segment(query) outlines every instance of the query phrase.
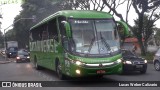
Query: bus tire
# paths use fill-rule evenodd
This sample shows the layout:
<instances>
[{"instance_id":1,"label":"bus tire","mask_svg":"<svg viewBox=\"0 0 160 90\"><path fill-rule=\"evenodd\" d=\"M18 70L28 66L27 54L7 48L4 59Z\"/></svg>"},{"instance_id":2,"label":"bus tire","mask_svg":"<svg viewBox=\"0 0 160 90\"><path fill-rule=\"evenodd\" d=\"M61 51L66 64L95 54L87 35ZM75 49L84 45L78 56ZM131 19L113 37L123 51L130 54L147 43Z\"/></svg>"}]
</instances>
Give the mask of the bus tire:
<instances>
[{"instance_id":1,"label":"bus tire","mask_svg":"<svg viewBox=\"0 0 160 90\"><path fill-rule=\"evenodd\" d=\"M60 80L65 80L65 76L62 72L61 64L60 64L59 60L56 60L56 71L57 75Z\"/></svg>"},{"instance_id":2,"label":"bus tire","mask_svg":"<svg viewBox=\"0 0 160 90\"><path fill-rule=\"evenodd\" d=\"M42 68L42 67L38 65L36 55L34 58L34 65L36 70L41 70Z\"/></svg>"}]
</instances>

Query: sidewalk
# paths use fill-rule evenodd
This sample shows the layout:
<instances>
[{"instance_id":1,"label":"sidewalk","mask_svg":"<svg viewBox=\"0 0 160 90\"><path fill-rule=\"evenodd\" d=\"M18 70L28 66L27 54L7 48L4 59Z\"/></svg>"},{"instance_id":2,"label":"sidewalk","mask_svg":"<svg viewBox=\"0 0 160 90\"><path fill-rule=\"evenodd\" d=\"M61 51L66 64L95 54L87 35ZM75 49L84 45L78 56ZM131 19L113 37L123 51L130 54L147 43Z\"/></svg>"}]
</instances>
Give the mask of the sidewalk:
<instances>
[{"instance_id":1,"label":"sidewalk","mask_svg":"<svg viewBox=\"0 0 160 90\"><path fill-rule=\"evenodd\" d=\"M0 64L4 64L12 62L7 58L5 58L5 56L1 53L0 54Z\"/></svg>"}]
</instances>

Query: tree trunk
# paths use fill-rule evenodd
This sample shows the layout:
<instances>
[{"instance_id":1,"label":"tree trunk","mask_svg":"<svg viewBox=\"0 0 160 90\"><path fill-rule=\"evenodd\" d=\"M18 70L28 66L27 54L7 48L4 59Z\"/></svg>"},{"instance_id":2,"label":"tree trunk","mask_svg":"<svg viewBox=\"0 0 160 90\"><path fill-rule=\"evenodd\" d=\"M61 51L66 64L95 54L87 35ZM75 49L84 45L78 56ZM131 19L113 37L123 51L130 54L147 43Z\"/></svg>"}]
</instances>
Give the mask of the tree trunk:
<instances>
[{"instance_id":1,"label":"tree trunk","mask_svg":"<svg viewBox=\"0 0 160 90\"><path fill-rule=\"evenodd\" d=\"M138 40L140 45L141 51L141 55L146 55L145 47L144 46L142 38L143 39L142 31L143 33L143 19L144 13L142 12L140 13L139 13L138 17L139 15L139 22L138 27L139 25L139 29L138 34L139 32Z\"/></svg>"},{"instance_id":2,"label":"tree trunk","mask_svg":"<svg viewBox=\"0 0 160 90\"><path fill-rule=\"evenodd\" d=\"M144 41L145 52L147 52L148 44L147 46L147 41Z\"/></svg>"},{"instance_id":3,"label":"tree trunk","mask_svg":"<svg viewBox=\"0 0 160 90\"><path fill-rule=\"evenodd\" d=\"M141 51L141 55L145 56L146 55L146 51L143 43L142 38L140 38L138 39Z\"/></svg>"}]
</instances>

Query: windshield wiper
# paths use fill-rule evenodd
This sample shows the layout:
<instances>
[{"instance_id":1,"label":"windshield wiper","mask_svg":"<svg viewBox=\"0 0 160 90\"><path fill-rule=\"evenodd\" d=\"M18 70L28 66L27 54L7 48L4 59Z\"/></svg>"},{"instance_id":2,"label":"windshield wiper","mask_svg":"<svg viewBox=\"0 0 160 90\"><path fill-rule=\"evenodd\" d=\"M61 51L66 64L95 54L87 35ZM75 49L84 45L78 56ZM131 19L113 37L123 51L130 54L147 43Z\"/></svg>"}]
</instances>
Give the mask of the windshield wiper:
<instances>
[{"instance_id":1,"label":"windshield wiper","mask_svg":"<svg viewBox=\"0 0 160 90\"><path fill-rule=\"evenodd\" d=\"M90 45L89 46L88 53L86 55L87 57L90 52L92 48L93 44L95 40L95 36L91 41Z\"/></svg>"},{"instance_id":2,"label":"windshield wiper","mask_svg":"<svg viewBox=\"0 0 160 90\"><path fill-rule=\"evenodd\" d=\"M111 51L111 49L109 45L106 41L102 35L101 30L100 33L101 39L104 43L106 48L110 51ZM110 52L110 54L111 54L111 53Z\"/></svg>"}]
</instances>

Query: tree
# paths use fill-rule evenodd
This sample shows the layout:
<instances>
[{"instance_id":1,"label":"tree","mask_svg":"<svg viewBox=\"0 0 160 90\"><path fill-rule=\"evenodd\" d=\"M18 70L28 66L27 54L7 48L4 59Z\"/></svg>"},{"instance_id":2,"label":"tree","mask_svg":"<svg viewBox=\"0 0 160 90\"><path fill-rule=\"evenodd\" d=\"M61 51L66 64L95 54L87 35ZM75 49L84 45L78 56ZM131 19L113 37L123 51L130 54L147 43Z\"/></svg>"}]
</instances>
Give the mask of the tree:
<instances>
[{"instance_id":1,"label":"tree","mask_svg":"<svg viewBox=\"0 0 160 90\"><path fill-rule=\"evenodd\" d=\"M3 35L1 31L0 32L0 48L2 48L4 43L3 44L4 40Z\"/></svg>"},{"instance_id":2,"label":"tree","mask_svg":"<svg viewBox=\"0 0 160 90\"><path fill-rule=\"evenodd\" d=\"M149 22L153 20L153 22L157 21L160 17L160 12L158 11L160 4L160 0L59 0L57 3L52 0L26 0L26 1L22 6L23 10L19 16L14 20L16 20L22 17L31 17L32 15L36 15L37 19L37 21L36 23L42 20L42 19L51 14L57 11L65 9L66 10L93 10L102 11L106 7L108 8L108 12L112 14L113 15L115 15L121 19L121 20L126 22L131 29L132 30L133 30L132 26L128 23L128 17L131 7L134 8L138 16L138 20L139 20L137 25L138 29L136 32L132 32L135 34L140 36L137 36L139 43L141 47L142 54L145 54L145 45L147 44L142 43L142 38L146 39L146 42L149 37L144 37L144 35L148 36L147 32L144 32L148 30L142 25L144 25L143 23L144 15L148 15L149 21ZM31 22L27 20L24 20L20 22L22 23L17 23L14 25L15 27L14 29L16 32L17 39L22 39L25 35L26 32L28 35L28 31L31 26L35 24L35 23L31 23ZM117 11L117 9L120 5L124 5L122 4L127 4L126 15L124 18L122 15L122 13ZM22 44L26 43L28 41L28 37L27 36L25 40L18 40L24 43L22 43Z\"/></svg>"},{"instance_id":3,"label":"tree","mask_svg":"<svg viewBox=\"0 0 160 90\"><path fill-rule=\"evenodd\" d=\"M26 48L24 47L29 46L29 29L34 25L43 19L51 14L52 14L57 11L61 9L59 8L58 8L55 2L52 1L54 0L26 0L24 4L21 5L23 6L21 6L23 10L21 11L20 15L16 16L15 20L13 21L17 21L18 19L25 18L31 18L33 15L36 16L36 21L34 22L31 20L25 19L27 20L21 20L14 24L13 32L14 32L16 36L16 40L18 41L20 49L21 48Z\"/></svg>"},{"instance_id":4,"label":"tree","mask_svg":"<svg viewBox=\"0 0 160 90\"><path fill-rule=\"evenodd\" d=\"M128 14L131 8L131 6L133 2L132 0L102 0L105 5L106 5L109 10L108 12L113 14L111 15L116 15L118 17L123 21L124 21L131 27L128 23ZM126 14L126 18L123 17L122 14L117 11L117 8L121 5L127 2L127 7Z\"/></svg>"},{"instance_id":5,"label":"tree","mask_svg":"<svg viewBox=\"0 0 160 90\"><path fill-rule=\"evenodd\" d=\"M36 22L32 22L31 20L21 20L18 22L14 24L13 32L14 32L16 36L16 40L18 41L19 45L20 48L24 48L27 44L28 47L29 43L29 31L30 27L31 27L42 20L43 19L51 14L52 14L60 10L66 9L69 10L76 9L89 10L91 9L90 4L91 3L95 3L93 9L98 10L98 9L102 10L104 8L104 4L101 3L103 2L98 2L95 0L61 0L57 2L55 2L52 0L26 0L24 4L22 5L22 9L23 9L20 14L20 15L17 16L14 21L15 21L21 18L29 18L33 16L31 15L35 15L37 19L36 18ZM102 4L102 8L100 8L101 6ZM98 7L97 5L98 3Z\"/></svg>"},{"instance_id":6,"label":"tree","mask_svg":"<svg viewBox=\"0 0 160 90\"><path fill-rule=\"evenodd\" d=\"M144 23L143 25L144 17L145 13L151 12L151 15L149 16L149 20L151 23L151 19L154 17L153 23L160 18L157 14L156 12L155 14L156 9L158 9L160 5L160 1L156 0L133 0L133 6L138 16L139 21L138 22L138 33L137 31L138 36L137 36L139 43L141 47L142 54L145 55L146 55L145 45L147 44L142 42L142 38L146 39L146 41L148 37L143 36L147 33L144 33L145 29L144 28ZM159 14L160 16L160 13Z\"/></svg>"},{"instance_id":7,"label":"tree","mask_svg":"<svg viewBox=\"0 0 160 90\"><path fill-rule=\"evenodd\" d=\"M138 20L139 20L137 24L138 29L136 33L135 32L132 32L136 35L139 35L137 36L141 49L142 55L145 55L146 54L145 45L144 43L143 45L142 38L143 38L147 40L148 38L149 37L144 37L143 35L147 34L143 32L148 29L145 29L143 25L144 25L143 23L144 15L150 15L148 16L149 18L149 22L153 20L153 22L157 21L160 17L158 16L160 16L160 12L156 12L160 7L160 1L158 0L103 0L103 1L110 10L118 17L123 21L127 21L126 22L129 26L131 29L133 31L133 28L128 23L128 16L127 16L130 10L131 6L135 9L135 11L138 16ZM123 3L126 2L127 2L127 9L126 14L126 18L125 20L121 13L117 13L119 12L116 10L117 7ZM123 2L119 4L118 2L119 2L121 1Z\"/></svg>"},{"instance_id":8,"label":"tree","mask_svg":"<svg viewBox=\"0 0 160 90\"><path fill-rule=\"evenodd\" d=\"M5 34L6 41L15 41L16 40L16 36L14 30L10 29L11 30L8 30Z\"/></svg>"},{"instance_id":9,"label":"tree","mask_svg":"<svg viewBox=\"0 0 160 90\"><path fill-rule=\"evenodd\" d=\"M101 1L103 0L61 0L59 3L59 7L63 10L92 10L101 11L105 8L105 4Z\"/></svg>"},{"instance_id":10,"label":"tree","mask_svg":"<svg viewBox=\"0 0 160 90\"><path fill-rule=\"evenodd\" d=\"M155 27L156 29L154 22L156 22L152 19L150 19L149 15L144 15L143 20L143 30L142 28L143 32L142 30L142 36L143 36L142 40L144 40L143 43L145 47L146 50L148 46L147 43L153 34L154 32ZM138 28L139 24L139 19L135 19L137 20L134 20L135 24L135 26L133 26L133 32L134 32L136 37L138 38L140 36L139 33L139 26Z\"/></svg>"},{"instance_id":11,"label":"tree","mask_svg":"<svg viewBox=\"0 0 160 90\"><path fill-rule=\"evenodd\" d=\"M160 29L158 27L156 30L155 39L157 46L160 46Z\"/></svg>"}]
</instances>

